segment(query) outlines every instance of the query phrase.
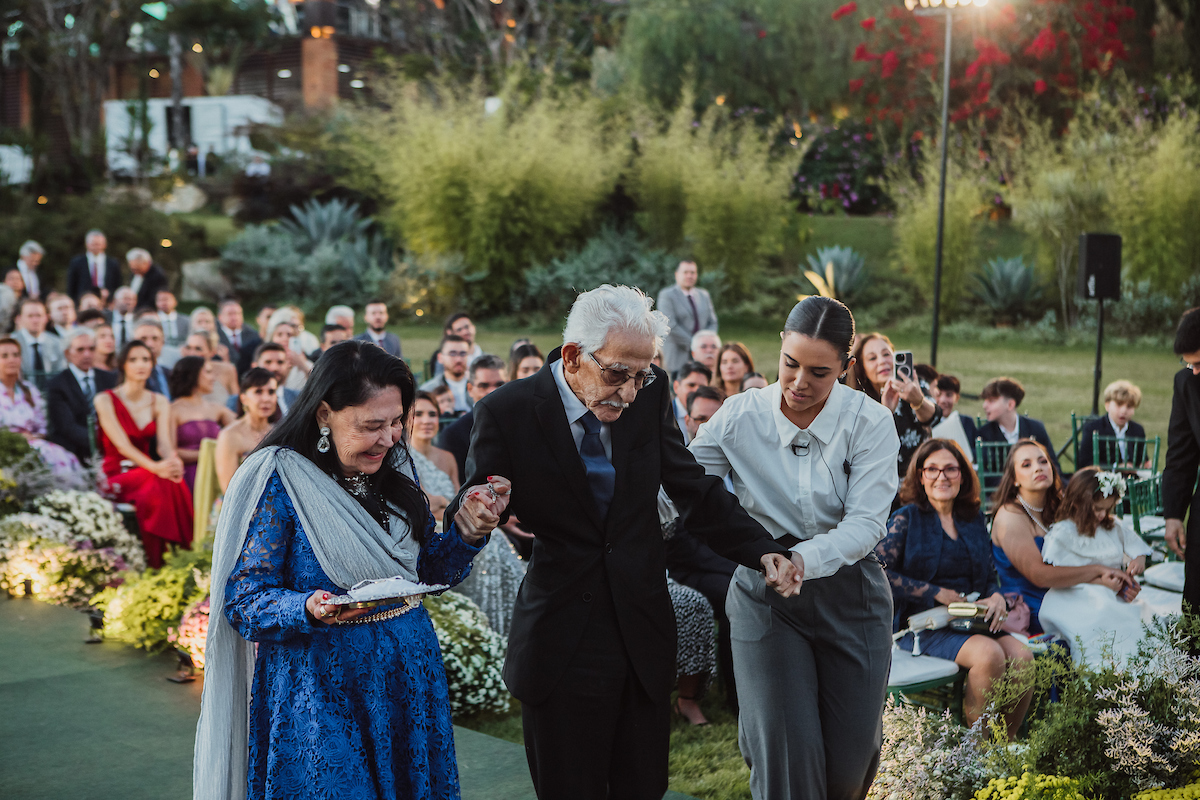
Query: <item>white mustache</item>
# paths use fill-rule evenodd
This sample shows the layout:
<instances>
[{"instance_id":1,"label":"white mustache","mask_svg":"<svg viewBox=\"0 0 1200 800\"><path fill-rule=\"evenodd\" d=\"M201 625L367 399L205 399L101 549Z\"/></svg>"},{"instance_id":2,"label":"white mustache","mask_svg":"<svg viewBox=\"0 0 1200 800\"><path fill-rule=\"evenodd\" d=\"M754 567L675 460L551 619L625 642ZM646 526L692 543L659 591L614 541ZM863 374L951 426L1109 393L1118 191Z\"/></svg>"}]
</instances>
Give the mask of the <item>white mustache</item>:
<instances>
[{"instance_id":1,"label":"white mustache","mask_svg":"<svg viewBox=\"0 0 1200 800\"><path fill-rule=\"evenodd\" d=\"M607 400L609 401L602 401L600 405L606 405L611 406L618 409L623 410L630 404L619 401Z\"/></svg>"}]
</instances>

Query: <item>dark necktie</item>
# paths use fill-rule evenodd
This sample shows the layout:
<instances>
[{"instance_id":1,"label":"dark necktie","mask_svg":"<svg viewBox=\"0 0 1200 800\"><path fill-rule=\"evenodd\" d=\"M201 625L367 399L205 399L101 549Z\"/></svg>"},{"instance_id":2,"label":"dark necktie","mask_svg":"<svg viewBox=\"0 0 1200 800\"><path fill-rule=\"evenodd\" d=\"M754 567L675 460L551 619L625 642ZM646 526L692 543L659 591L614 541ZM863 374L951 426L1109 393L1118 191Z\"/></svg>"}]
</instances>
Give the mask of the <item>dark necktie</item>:
<instances>
[{"instance_id":1,"label":"dark necktie","mask_svg":"<svg viewBox=\"0 0 1200 800\"><path fill-rule=\"evenodd\" d=\"M240 331L236 331L232 333L231 340L232 348L235 354L240 353Z\"/></svg>"},{"instance_id":2,"label":"dark necktie","mask_svg":"<svg viewBox=\"0 0 1200 800\"><path fill-rule=\"evenodd\" d=\"M687 299L691 308L694 320L693 330L692 331L693 335L700 330L700 322L696 305L691 294L686 294Z\"/></svg>"},{"instance_id":3,"label":"dark necktie","mask_svg":"<svg viewBox=\"0 0 1200 800\"><path fill-rule=\"evenodd\" d=\"M91 256L91 274L93 287L100 288L99 264L97 256Z\"/></svg>"},{"instance_id":4,"label":"dark necktie","mask_svg":"<svg viewBox=\"0 0 1200 800\"><path fill-rule=\"evenodd\" d=\"M45 366L38 342L34 341L32 344L33 352L33 369L35 373L45 373Z\"/></svg>"},{"instance_id":5,"label":"dark necktie","mask_svg":"<svg viewBox=\"0 0 1200 800\"><path fill-rule=\"evenodd\" d=\"M600 437L601 423L591 411L587 411L580 419L585 431L579 450L593 494L599 508L601 519L606 518L608 510L613 498L615 483L615 470L607 457Z\"/></svg>"},{"instance_id":6,"label":"dark necktie","mask_svg":"<svg viewBox=\"0 0 1200 800\"><path fill-rule=\"evenodd\" d=\"M83 378L83 390L86 401L90 404L94 397L94 390L90 376L85 374Z\"/></svg>"}]
</instances>

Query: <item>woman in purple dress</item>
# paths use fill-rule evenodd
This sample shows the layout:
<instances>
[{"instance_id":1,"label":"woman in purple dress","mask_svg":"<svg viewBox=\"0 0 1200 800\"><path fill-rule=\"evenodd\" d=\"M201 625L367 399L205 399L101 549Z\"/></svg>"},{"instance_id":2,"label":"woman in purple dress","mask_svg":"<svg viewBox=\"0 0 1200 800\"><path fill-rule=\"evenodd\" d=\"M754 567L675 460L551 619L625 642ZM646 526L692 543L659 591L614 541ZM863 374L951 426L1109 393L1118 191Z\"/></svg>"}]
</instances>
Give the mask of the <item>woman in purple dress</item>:
<instances>
[{"instance_id":1,"label":"woman in purple dress","mask_svg":"<svg viewBox=\"0 0 1200 800\"><path fill-rule=\"evenodd\" d=\"M212 364L199 356L185 356L177 362L170 375L169 386L173 397L177 398L171 405L171 417L173 425L177 451L184 463L184 482L191 491L194 486L201 441L207 438L216 439L222 428L236 420L236 415L227 408L207 400L205 396L212 392L214 379Z\"/></svg>"},{"instance_id":2,"label":"woman in purple dress","mask_svg":"<svg viewBox=\"0 0 1200 800\"><path fill-rule=\"evenodd\" d=\"M13 337L0 338L0 426L10 431L22 434L56 475L66 475L80 471L80 464L76 456L62 447L46 440L47 423L43 400L36 387L21 380L21 345Z\"/></svg>"}]
</instances>

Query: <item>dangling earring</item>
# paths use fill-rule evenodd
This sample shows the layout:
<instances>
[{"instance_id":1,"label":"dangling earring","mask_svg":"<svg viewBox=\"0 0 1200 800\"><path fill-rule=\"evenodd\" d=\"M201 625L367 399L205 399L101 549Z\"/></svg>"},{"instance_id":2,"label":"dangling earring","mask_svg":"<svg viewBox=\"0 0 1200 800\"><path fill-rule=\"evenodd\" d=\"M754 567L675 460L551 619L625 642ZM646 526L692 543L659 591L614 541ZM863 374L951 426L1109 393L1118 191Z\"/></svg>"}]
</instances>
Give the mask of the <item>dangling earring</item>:
<instances>
[{"instance_id":1,"label":"dangling earring","mask_svg":"<svg viewBox=\"0 0 1200 800\"><path fill-rule=\"evenodd\" d=\"M330 441L329 436L330 432L330 428L326 426L322 426L318 429L321 435L317 444L317 451L323 454L328 452L330 448Z\"/></svg>"}]
</instances>

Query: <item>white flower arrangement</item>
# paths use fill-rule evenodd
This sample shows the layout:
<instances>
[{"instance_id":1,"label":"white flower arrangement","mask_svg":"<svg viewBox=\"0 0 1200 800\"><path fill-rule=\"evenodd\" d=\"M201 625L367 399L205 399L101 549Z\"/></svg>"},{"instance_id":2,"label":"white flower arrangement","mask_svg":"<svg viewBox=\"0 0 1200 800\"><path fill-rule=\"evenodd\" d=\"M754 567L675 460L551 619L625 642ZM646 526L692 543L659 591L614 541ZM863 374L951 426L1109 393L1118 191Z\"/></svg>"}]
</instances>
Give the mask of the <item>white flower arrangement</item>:
<instances>
[{"instance_id":1,"label":"white flower arrangement","mask_svg":"<svg viewBox=\"0 0 1200 800\"><path fill-rule=\"evenodd\" d=\"M485 615L468 597L449 591L437 596L426 596L425 606L435 629L445 667L451 710L456 715L470 715L483 712L503 713L509 709L511 698L502 680L502 669L506 648L504 640L489 624Z\"/></svg>"},{"instance_id":2,"label":"white flower arrangement","mask_svg":"<svg viewBox=\"0 0 1200 800\"><path fill-rule=\"evenodd\" d=\"M57 521L69 528L76 542L87 540L96 548L110 548L120 555L129 568L139 572L145 569L145 559L143 547L139 539L130 533L112 503L97 493L88 491L58 490L46 494L35 501L34 508L39 514Z\"/></svg>"},{"instance_id":3,"label":"white flower arrangement","mask_svg":"<svg viewBox=\"0 0 1200 800\"><path fill-rule=\"evenodd\" d=\"M1119 500L1125 497L1127 490L1127 483L1125 478L1119 473L1108 471L1099 471L1096 476L1100 493L1105 498L1111 497L1115 491Z\"/></svg>"},{"instance_id":4,"label":"white flower arrangement","mask_svg":"<svg viewBox=\"0 0 1200 800\"><path fill-rule=\"evenodd\" d=\"M40 514L18 513L0 518L0 561L7 560L8 554L15 551L21 542L31 542L39 539L60 544L75 544L76 538L69 527L55 519Z\"/></svg>"}]
</instances>

